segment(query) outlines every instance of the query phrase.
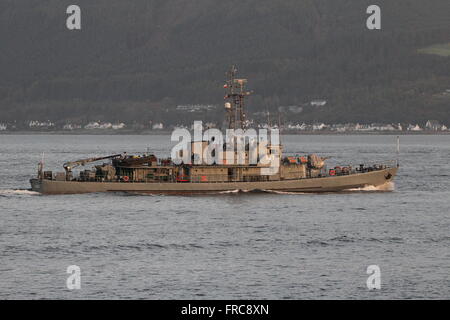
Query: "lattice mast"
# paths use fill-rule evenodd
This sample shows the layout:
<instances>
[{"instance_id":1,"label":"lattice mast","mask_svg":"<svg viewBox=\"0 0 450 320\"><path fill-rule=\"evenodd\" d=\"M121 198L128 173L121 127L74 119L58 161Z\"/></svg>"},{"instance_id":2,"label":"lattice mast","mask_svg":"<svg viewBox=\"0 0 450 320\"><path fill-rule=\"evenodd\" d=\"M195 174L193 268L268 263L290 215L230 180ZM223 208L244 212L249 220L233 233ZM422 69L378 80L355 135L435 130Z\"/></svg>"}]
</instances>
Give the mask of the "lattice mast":
<instances>
[{"instance_id":1,"label":"lattice mast","mask_svg":"<svg viewBox=\"0 0 450 320\"><path fill-rule=\"evenodd\" d=\"M236 79L237 68L233 65L230 70L226 73L228 79L223 87L228 90L224 98L227 102L225 104L225 109L227 110L228 126L229 129L245 129L246 125L245 104L245 97L250 95L252 93L245 90L245 86L247 82L247 79Z\"/></svg>"}]
</instances>

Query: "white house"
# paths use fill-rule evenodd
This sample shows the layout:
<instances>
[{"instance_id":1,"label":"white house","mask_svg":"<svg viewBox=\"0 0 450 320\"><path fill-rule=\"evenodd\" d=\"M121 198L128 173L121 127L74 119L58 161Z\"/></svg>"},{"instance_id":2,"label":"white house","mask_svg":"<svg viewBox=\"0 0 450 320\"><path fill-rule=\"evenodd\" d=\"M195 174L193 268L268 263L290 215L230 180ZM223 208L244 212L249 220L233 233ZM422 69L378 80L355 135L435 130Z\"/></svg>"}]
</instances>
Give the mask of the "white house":
<instances>
[{"instance_id":1,"label":"white house","mask_svg":"<svg viewBox=\"0 0 450 320\"><path fill-rule=\"evenodd\" d=\"M109 123L103 123L99 125L99 129L110 129L112 128L112 124L108 122Z\"/></svg>"},{"instance_id":2,"label":"white house","mask_svg":"<svg viewBox=\"0 0 450 320\"><path fill-rule=\"evenodd\" d=\"M327 103L327 101L325 100L314 100L309 103L311 104L309 105L318 107L322 106L325 106Z\"/></svg>"},{"instance_id":3,"label":"white house","mask_svg":"<svg viewBox=\"0 0 450 320\"><path fill-rule=\"evenodd\" d=\"M70 130L81 129L82 127L81 125L77 124L68 123L63 126L63 130Z\"/></svg>"},{"instance_id":4,"label":"white house","mask_svg":"<svg viewBox=\"0 0 450 320\"><path fill-rule=\"evenodd\" d=\"M439 123L439 121L435 120L428 120L426 123L425 127L427 130L438 131L442 131L447 130L447 128L446 126Z\"/></svg>"},{"instance_id":5,"label":"white house","mask_svg":"<svg viewBox=\"0 0 450 320\"><path fill-rule=\"evenodd\" d=\"M373 129L371 125L365 124L361 124L357 123L355 126L354 130L357 131L372 131Z\"/></svg>"},{"instance_id":6,"label":"white house","mask_svg":"<svg viewBox=\"0 0 450 320\"><path fill-rule=\"evenodd\" d=\"M155 130L160 130L164 129L164 127L163 123L155 123L154 125L153 123L152 129Z\"/></svg>"},{"instance_id":7,"label":"white house","mask_svg":"<svg viewBox=\"0 0 450 320\"><path fill-rule=\"evenodd\" d=\"M98 129L100 126L101 125L97 122L92 122L88 123L88 124L84 126L84 128L90 130L94 129Z\"/></svg>"},{"instance_id":8,"label":"white house","mask_svg":"<svg viewBox=\"0 0 450 320\"><path fill-rule=\"evenodd\" d=\"M123 129L127 126L123 123L116 123L118 124L113 124L112 127L113 130L118 130Z\"/></svg>"},{"instance_id":9,"label":"white house","mask_svg":"<svg viewBox=\"0 0 450 320\"><path fill-rule=\"evenodd\" d=\"M54 123L50 121L49 120L45 122L41 122L36 120L33 120L29 122L29 127L32 128L46 128L53 127L54 125Z\"/></svg>"},{"instance_id":10,"label":"white house","mask_svg":"<svg viewBox=\"0 0 450 320\"><path fill-rule=\"evenodd\" d=\"M318 124L313 124L313 131L318 131L323 130L329 127L327 126L329 125L323 124L325 123L322 123Z\"/></svg>"},{"instance_id":11,"label":"white house","mask_svg":"<svg viewBox=\"0 0 450 320\"><path fill-rule=\"evenodd\" d=\"M387 124L375 123L371 125L373 129L373 130L378 131L394 131L397 129L391 124Z\"/></svg>"},{"instance_id":12,"label":"white house","mask_svg":"<svg viewBox=\"0 0 450 320\"><path fill-rule=\"evenodd\" d=\"M415 125L409 124L407 128L408 131L416 131L416 132L424 130L417 124Z\"/></svg>"}]
</instances>

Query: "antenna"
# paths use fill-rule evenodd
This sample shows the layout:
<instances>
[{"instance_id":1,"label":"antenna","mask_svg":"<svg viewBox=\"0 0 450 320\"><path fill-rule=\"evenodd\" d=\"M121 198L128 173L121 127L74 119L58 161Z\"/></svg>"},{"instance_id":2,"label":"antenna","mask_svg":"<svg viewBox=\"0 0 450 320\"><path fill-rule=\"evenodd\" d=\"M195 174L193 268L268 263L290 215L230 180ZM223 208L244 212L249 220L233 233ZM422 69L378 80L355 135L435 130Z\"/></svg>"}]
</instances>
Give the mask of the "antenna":
<instances>
[{"instance_id":1,"label":"antenna","mask_svg":"<svg viewBox=\"0 0 450 320\"><path fill-rule=\"evenodd\" d=\"M247 82L247 79L236 79L237 68L233 65L230 70L227 74L228 78L224 87L228 91L224 98L226 100L230 101L224 104L228 114L228 123L229 129L245 129L246 123L245 118L244 103L245 97L251 94L251 92L245 91L245 86Z\"/></svg>"},{"instance_id":2,"label":"antenna","mask_svg":"<svg viewBox=\"0 0 450 320\"><path fill-rule=\"evenodd\" d=\"M281 114L282 113L278 112L278 130L280 138L279 137L279 142L281 145L281 141L282 127L282 121Z\"/></svg>"},{"instance_id":3,"label":"antenna","mask_svg":"<svg viewBox=\"0 0 450 320\"><path fill-rule=\"evenodd\" d=\"M397 169L399 166L399 162L400 146L400 138L401 137L397 136Z\"/></svg>"},{"instance_id":4,"label":"antenna","mask_svg":"<svg viewBox=\"0 0 450 320\"><path fill-rule=\"evenodd\" d=\"M43 178L44 159L44 152L43 151L41 158L41 160L38 164L38 178L41 179Z\"/></svg>"}]
</instances>

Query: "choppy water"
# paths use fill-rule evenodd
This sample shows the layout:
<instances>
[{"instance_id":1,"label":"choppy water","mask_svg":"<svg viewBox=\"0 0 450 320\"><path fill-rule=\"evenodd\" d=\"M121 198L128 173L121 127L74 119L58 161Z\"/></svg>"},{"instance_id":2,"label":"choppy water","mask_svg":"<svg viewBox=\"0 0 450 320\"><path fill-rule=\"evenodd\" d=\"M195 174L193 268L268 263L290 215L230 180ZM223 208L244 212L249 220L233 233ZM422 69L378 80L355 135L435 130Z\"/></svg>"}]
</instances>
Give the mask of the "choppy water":
<instances>
[{"instance_id":1,"label":"choppy water","mask_svg":"<svg viewBox=\"0 0 450 320\"><path fill-rule=\"evenodd\" d=\"M275 299L348 298L375 299L398 298L450 298L450 136L402 136L401 168L393 191L357 190L342 194L305 194L233 193L203 196L150 196L119 194L106 194L42 196L29 191L28 179L35 174L37 163L45 151L46 168L57 170L68 160L120 152L146 152L148 147L158 155L168 155L170 148L169 138L164 136L134 136L0 135L0 298L62 298L91 299L95 298L196 299L271 298ZM395 158L395 136L311 136L286 136L283 141L287 153L301 153L314 152L331 157L331 165L339 159L341 164L382 161ZM77 264L81 269L81 290L69 291L66 287L66 267ZM381 270L381 290L369 291L366 286L366 267L377 264Z\"/></svg>"}]
</instances>

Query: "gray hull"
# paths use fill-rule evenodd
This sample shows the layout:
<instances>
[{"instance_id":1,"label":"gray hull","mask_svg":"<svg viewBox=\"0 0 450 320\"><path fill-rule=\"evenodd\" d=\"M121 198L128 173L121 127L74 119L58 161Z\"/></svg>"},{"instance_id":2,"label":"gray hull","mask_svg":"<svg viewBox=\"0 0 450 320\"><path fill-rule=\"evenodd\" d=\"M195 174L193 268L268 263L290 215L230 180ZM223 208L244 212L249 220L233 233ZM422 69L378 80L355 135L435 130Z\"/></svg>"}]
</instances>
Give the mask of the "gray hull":
<instances>
[{"instance_id":1,"label":"gray hull","mask_svg":"<svg viewBox=\"0 0 450 320\"><path fill-rule=\"evenodd\" d=\"M311 192L315 193L326 192L337 192L355 188L361 188L367 186L380 186L393 180L397 172L397 168L387 168L387 169L363 173L340 176L333 176L320 178L258 182L183 183L137 183L115 182L87 182L65 181L43 180L34 179L30 180L33 192L34 190L43 194L75 194L101 192L129 192L163 194L198 194L240 190L250 191L257 190L266 190L292 192Z\"/></svg>"}]
</instances>

